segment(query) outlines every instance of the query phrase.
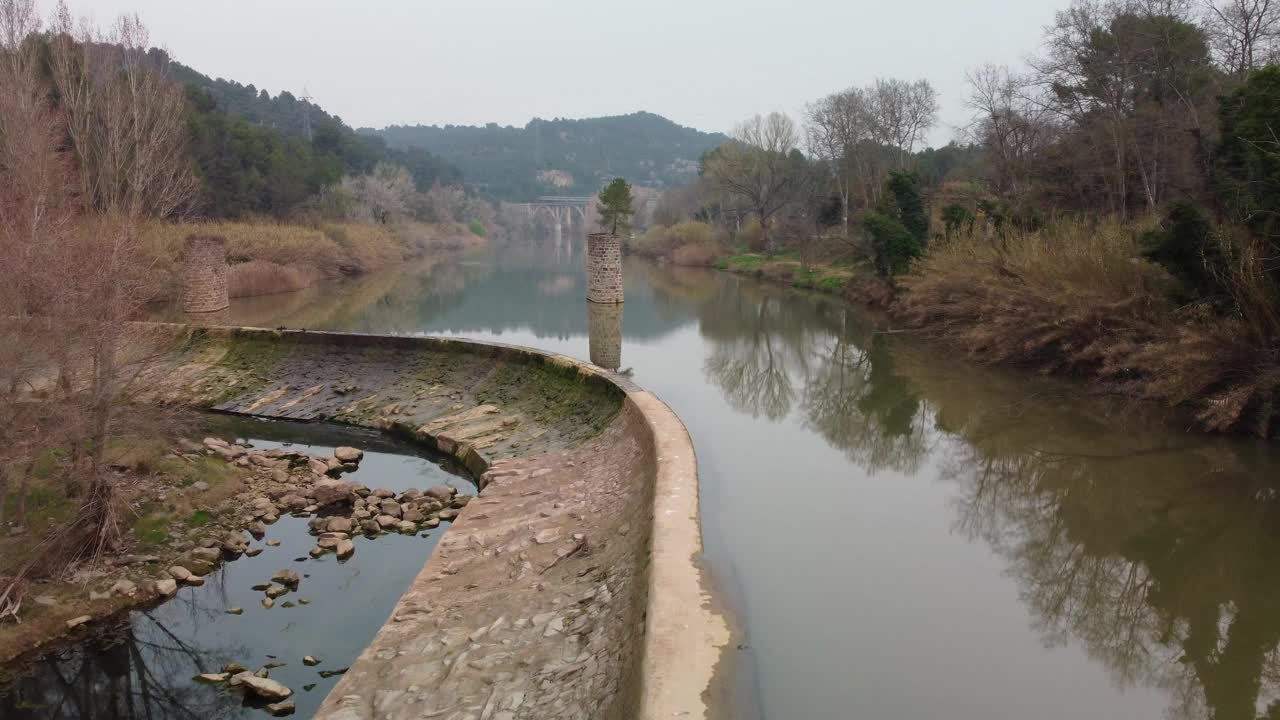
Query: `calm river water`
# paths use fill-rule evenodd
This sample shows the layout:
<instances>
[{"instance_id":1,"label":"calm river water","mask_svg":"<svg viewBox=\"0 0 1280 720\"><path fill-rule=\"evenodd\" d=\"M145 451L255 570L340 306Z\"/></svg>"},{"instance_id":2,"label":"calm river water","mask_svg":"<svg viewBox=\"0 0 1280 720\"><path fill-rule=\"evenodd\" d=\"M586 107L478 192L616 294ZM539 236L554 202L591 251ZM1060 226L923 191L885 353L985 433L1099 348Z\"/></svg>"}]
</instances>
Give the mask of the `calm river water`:
<instances>
[{"instance_id":1,"label":"calm river water","mask_svg":"<svg viewBox=\"0 0 1280 720\"><path fill-rule=\"evenodd\" d=\"M1084 398L1071 386L979 369L898 335L881 333L868 315L840 302L711 271L663 267L628 259L623 312L587 307L579 243L518 243L485 256L416 267L298 293L238 301L231 308L236 324L455 335L529 345L618 366L672 405L691 431L699 457L702 513L707 559L745 631L744 648L736 651L743 698L739 717L797 718L1249 718L1280 715L1280 454L1264 443L1204 437L1143 413Z\"/></svg>"}]
</instances>

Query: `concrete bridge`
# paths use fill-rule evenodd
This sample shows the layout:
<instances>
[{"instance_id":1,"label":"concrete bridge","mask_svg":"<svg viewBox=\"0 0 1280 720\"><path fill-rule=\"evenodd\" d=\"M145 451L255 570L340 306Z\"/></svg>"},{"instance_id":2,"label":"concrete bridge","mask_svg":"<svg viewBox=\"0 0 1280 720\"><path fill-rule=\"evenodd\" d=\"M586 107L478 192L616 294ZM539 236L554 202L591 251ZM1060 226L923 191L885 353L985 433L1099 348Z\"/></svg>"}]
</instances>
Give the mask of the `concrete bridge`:
<instances>
[{"instance_id":1,"label":"concrete bridge","mask_svg":"<svg viewBox=\"0 0 1280 720\"><path fill-rule=\"evenodd\" d=\"M580 219L581 227L585 228L588 215L595 202L595 198L590 196L541 196L534 202L526 204L531 219L536 218L539 212L546 213L554 223L555 233L558 238L566 226L572 229L574 222L575 212Z\"/></svg>"}]
</instances>

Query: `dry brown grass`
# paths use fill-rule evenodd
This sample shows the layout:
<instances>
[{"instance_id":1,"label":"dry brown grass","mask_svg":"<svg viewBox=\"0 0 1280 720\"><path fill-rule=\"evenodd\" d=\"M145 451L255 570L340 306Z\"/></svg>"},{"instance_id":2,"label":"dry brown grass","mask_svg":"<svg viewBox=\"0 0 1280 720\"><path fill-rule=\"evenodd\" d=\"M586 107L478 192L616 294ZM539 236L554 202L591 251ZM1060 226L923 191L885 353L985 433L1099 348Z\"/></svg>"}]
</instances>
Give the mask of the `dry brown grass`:
<instances>
[{"instance_id":1,"label":"dry brown grass","mask_svg":"<svg viewBox=\"0 0 1280 720\"><path fill-rule=\"evenodd\" d=\"M315 266L308 264L283 265L261 259L232 265L229 269L228 278L228 293L232 298L257 296L301 290L310 287L327 276Z\"/></svg>"},{"instance_id":2,"label":"dry brown grass","mask_svg":"<svg viewBox=\"0 0 1280 720\"><path fill-rule=\"evenodd\" d=\"M231 263L230 294L234 297L292 291L308 287L326 278L372 272L431 251L460 248L483 242L462 226L407 223L392 225L347 222L304 225L264 221L239 222L155 223L147 228L145 241L160 283L161 297L173 297L179 284L181 248L185 238L193 234L209 234L227 238L228 259Z\"/></svg>"},{"instance_id":3,"label":"dry brown grass","mask_svg":"<svg viewBox=\"0 0 1280 720\"><path fill-rule=\"evenodd\" d=\"M719 258L727 254L724 248L726 239L721 231L705 223L694 221L688 221L669 226L653 225L641 236L629 245L628 251L641 256L667 260L679 265L696 266L710 266Z\"/></svg>"},{"instance_id":4,"label":"dry brown grass","mask_svg":"<svg viewBox=\"0 0 1280 720\"><path fill-rule=\"evenodd\" d=\"M1270 434L1271 398L1280 376L1271 337L1253 331L1243 314L1223 319L1201 309L1175 308L1166 300L1164 271L1137 257L1139 229L1116 222L1093 224L1069 222L1044 231L990 241L968 235L936 247L904 279L893 311L911 326L963 349L978 360L1096 378L1118 393L1188 408L1206 430L1223 431L1247 429L1264 435ZM1247 275L1250 257L1240 256L1239 265Z\"/></svg>"}]
</instances>

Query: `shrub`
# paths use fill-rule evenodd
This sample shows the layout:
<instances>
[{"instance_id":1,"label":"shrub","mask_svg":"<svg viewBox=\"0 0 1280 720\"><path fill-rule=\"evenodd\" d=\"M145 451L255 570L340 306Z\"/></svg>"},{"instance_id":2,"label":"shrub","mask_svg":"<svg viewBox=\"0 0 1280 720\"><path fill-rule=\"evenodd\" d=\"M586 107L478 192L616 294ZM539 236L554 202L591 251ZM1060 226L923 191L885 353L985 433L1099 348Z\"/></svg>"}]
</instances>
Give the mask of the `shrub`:
<instances>
[{"instance_id":1,"label":"shrub","mask_svg":"<svg viewBox=\"0 0 1280 720\"><path fill-rule=\"evenodd\" d=\"M1194 204L1179 201L1170 207L1164 228L1153 229L1143 236L1144 256L1162 266L1179 281L1173 298L1180 303L1208 300L1220 306L1226 302L1231 294L1225 284L1225 267L1221 245L1209 221Z\"/></svg>"},{"instance_id":2,"label":"shrub","mask_svg":"<svg viewBox=\"0 0 1280 720\"><path fill-rule=\"evenodd\" d=\"M478 237L485 237L486 233L485 228L481 221L473 218L473 219L469 221L468 226L470 232Z\"/></svg>"},{"instance_id":3,"label":"shrub","mask_svg":"<svg viewBox=\"0 0 1280 720\"><path fill-rule=\"evenodd\" d=\"M712 266L718 259L723 252L715 242L699 242L681 246L675 249L672 254L673 263L684 266Z\"/></svg>"},{"instance_id":4,"label":"shrub","mask_svg":"<svg viewBox=\"0 0 1280 720\"><path fill-rule=\"evenodd\" d=\"M896 220L880 213L872 211L865 214L863 224L872 248L873 260L878 273L883 277L902 273L907 270L912 259L919 257L921 253L921 245L908 229Z\"/></svg>"}]
</instances>

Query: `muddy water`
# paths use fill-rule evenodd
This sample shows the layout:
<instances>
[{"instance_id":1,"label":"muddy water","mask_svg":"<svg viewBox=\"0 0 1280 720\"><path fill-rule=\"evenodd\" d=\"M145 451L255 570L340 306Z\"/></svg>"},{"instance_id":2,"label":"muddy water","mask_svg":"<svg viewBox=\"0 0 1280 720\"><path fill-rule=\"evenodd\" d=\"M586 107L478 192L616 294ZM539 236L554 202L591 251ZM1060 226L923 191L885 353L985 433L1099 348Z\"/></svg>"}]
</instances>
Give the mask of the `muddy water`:
<instances>
[{"instance_id":1,"label":"muddy water","mask_svg":"<svg viewBox=\"0 0 1280 720\"><path fill-rule=\"evenodd\" d=\"M226 563L201 587L182 587L175 599L151 609L131 611L96 628L94 637L78 646L63 647L5 670L11 675L0 679L0 718L196 719L266 717L264 710L242 705L240 694L192 681L198 673L217 672L226 663L237 662L253 670L275 663L269 675L292 689L298 717L310 717L328 692L371 639L422 566L448 525L413 536L390 534L371 539L357 535L355 556L339 563L332 554L313 559L307 556L315 538L308 534L307 520L285 515L267 528L266 537L251 544L264 548L261 554ZM474 493L474 487L463 475L380 435L353 429L224 418L211 421L220 437L240 436L258 448L290 446L314 454L330 454L337 444L367 449L359 470L348 477L371 487L395 490L452 484L461 493ZM266 582L277 569L294 569L302 578L297 590L278 598L273 609L261 607L262 594L251 587ZM310 654L321 662L309 667L301 659ZM228 608L243 608L242 615L226 614ZM279 547L264 544L271 539L280 540Z\"/></svg>"},{"instance_id":2,"label":"muddy water","mask_svg":"<svg viewBox=\"0 0 1280 720\"><path fill-rule=\"evenodd\" d=\"M585 305L579 243L521 243L488 256L374 277L307 295L258 298L233 304L233 319L241 323L378 332L449 334L536 346L618 367L673 405L694 436L702 482L701 504L708 560L745 626L745 647L737 651L741 717L794 718L1246 718L1280 715L1280 462L1274 446L1184 433L1177 421L1083 397L1074 387L975 368L881 328L855 307L729 275L628 261L623 312Z\"/></svg>"}]
</instances>

